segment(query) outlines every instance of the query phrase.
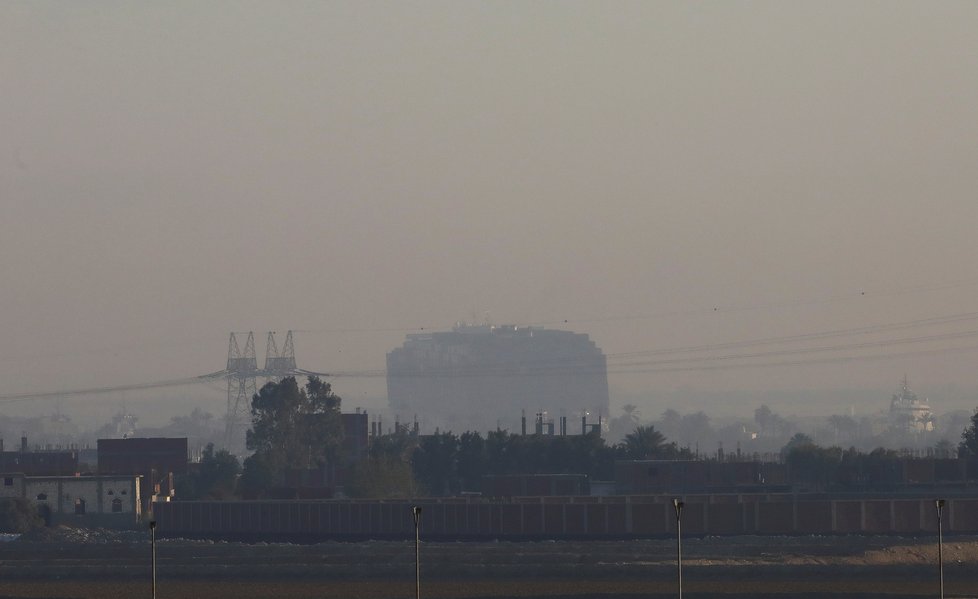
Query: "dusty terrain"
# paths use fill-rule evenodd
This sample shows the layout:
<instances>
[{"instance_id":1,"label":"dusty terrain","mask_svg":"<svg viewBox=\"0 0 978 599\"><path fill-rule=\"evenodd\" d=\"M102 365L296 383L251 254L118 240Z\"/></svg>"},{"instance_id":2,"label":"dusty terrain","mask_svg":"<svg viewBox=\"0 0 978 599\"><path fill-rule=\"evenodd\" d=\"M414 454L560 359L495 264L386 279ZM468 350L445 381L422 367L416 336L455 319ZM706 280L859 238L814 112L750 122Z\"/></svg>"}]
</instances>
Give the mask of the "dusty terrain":
<instances>
[{"instance_id":1,"label":"dusty terrain","mask_svg":"<svg viewBox=\"0 0 978 599\"><path fill-rule=\"evenodd\" d=\"M742 537L683 539L684 596L690 598L882 597L891 598L938 596L937 544L935 538L868 537ZM379 542L299 544L233 543L163 538L157 542L159 598L255 598L264 597L385 599L414 596L414 545L409 542ZM676 548L674 538L633 541L490 543L422 543L422 595L426 597L470 599L506 597L570 598L674 597L676 593ZM33 597L86 598L150 596L151 589L150 548L147 534L59 529L0 544L0 597ZM946 597L978 597L978 538L946 538L944 545Z\"/></svg>"}]
</instances>

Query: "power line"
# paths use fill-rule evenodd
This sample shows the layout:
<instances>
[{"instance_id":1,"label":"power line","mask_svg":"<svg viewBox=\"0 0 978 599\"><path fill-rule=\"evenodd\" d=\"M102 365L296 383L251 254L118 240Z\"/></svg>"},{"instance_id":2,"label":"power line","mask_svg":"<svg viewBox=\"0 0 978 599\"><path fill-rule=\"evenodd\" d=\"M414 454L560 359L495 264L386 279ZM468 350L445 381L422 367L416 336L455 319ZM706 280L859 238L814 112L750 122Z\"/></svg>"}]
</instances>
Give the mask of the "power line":
<instances>
[{"instance_id":1,"label":"power line","mask_svg":"<svg viewBox=\"0 0 978 599\"><path fill-rule=\"evenodd\" d=\"M718 356L680 356L691 353L703 353L726 349L739 349L767 345L780 345L839 337L865 335L937 325L943 325L978 319L978 311L902 322L757 339L719 344L688 346L608 354L605 356L610 367L640 366L707 361L756 358L777 355L816 353L912 343L921 343L962 338L976 335L978 331L953 332L933 335L801 348L788 348L759 352L726 354ZM568 359L543 359L503 362L477 368L480 373L493 376L514 372L537 372L544 374L579 370L588 366L592 360L587 357L575 357ZM332 376L354 377L361 375L370 377L383 376L384 370L374 370L365 371L335 371ZM430 371L431 376L468 376L465 366L455 368ZM665 356L661 359L637 361L635 357Z\"/></svg>"},{"instance_id":2,"label":"power line","mask_svg":"<svg viewBox=\"0 0 978 599\"><path fill-rule=\"evenodd\" d=\"M738 354L727 354L716 356L691 357L656 360L627 362L616 365L621 366L643 366L689 362L718 361L740 359L750 359L769 356L820 353L888 346L951 340L978 336L978 330L970 330L961 332L901 338L878 341L873 341L827 346L820 346L804 348L773 350L758 352Z\"/></svg>"},{"instance_id":3,"label":"power line","mask_svg":"<svg viewBox=\"0 0 978 599\"><path fill-rule=\"evenodd\" d=\"M917 328L954 324L978 319L978 312L967 312L900 322L762 338L717 344L691 345L609 354L605 356L608 373L669 372L800 365L888 358L899 356L918 356L959 351L972 351L972 347L956 348L941 348L923 351L870 355L812 357L801 360L762 362L757 360L778 356L801 355L844 352L922 343L932 343L970 338L978 335L978 330L971 330L810 347L775 349L751 352L734 352L717 355L685 355L747 348L768 345L786 345L847 336L861 336ZM496 376L553 376L569 373L586 374L594 369L581 358L576 357L568 360L527 360L484 367L463 367L434 370L421 374L388 373L385 369L344 370L325 372L295 368L294 375L336 378L371 378L407 376L445 377ZM132 384L16 394L0 394L0 401L5 403L31 400L181 386L213 381L228 376L230 372L226 369L200 376Z\"/></svg>"},{"instance_id":4,"label":"power line","mask_svg":"<svg viewBox=\"0 0 978 599\"><path fill-rule=\"evenodd\" d=\"M965 313L900 322L862 327L815 332L773 337L750 339L744 341L697 345L607 354L609 358L629 357L645 355L654 355L678 353L688 353L764 345L790 343L820 339L858 335L863 335L942 324L948 324L978 319L978 312Z\"/></svg>"},{"instance_id":5,"label":"power line","mask_svg":"<svg viewBox=\"0 0 978 599\"><path fill-rule=\"evenodd\" d=\"M919 357L952 353L969 353L978 351L978 344L969 346L954 347L902 352L892 352L880 354L840 356L790 361L757 362L746 364L716 364L695 366L633 369L613 371L617 374L689 372L743 369L794 366L804 366L861 361L878 361L909 357Z\"/></svg>"},{"instance_id":6,"label":"power line","mask_svg":"<svg viewBox=\"0 0 978 599\"><path fill-rule=\"evenodd\" d=\"M656 371L682 364L692 364L691 369L706 368L702 365L714 362L726 362L752 360L777 356L829 353L915 344L964 339L978 336L978 330L956 332L881 340L744 353L666 358L651 360L636 360L610 363L607 368L609 373ZM527 361L502 363L487 366L444 368L429 370L422 373L387 373L383 370L339 371L333 373L334 377L373 378L382 376L414 378L456 378L510 376L552 376L570 373L581 374L596 373L602 370L584 362L585 358L575 358L571 360ZM806 361L777 362L786 365L800 365ZM824 362L827 358L812 358L807 362L816 363ZM843 361L860 360L861 356L846 356ZM732 367L751 367L758 363L732 365ZM953 351L954 348L947 348L928 351Z\"/></svg>"},{"instance_id":7,"label":"power line","mask_svg":"<svg viewBox=\"0 0 978 599\"><path fill-rule=\"evenodd\" d=\"M224 370L214 373L193 377L152 382L113 386L96 387L48 392L25 393L19 394L0 394L0 402L8 403L31 400L81 395L91 395L116 392L182 386L208 382L225 376Z\"/></svg>"}]
</instances>

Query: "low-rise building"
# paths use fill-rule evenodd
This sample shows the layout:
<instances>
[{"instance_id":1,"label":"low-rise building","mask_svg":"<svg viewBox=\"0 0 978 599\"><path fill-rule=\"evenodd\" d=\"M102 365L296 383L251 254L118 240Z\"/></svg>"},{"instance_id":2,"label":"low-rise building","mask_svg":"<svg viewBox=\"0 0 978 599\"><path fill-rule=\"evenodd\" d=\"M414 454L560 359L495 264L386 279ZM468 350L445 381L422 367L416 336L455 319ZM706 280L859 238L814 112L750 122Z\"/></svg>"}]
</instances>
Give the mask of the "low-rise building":
<instances>
[{"instance_id":1,"label":"low-rise building","mask_svg":"<svg viewBox=\"0 0 978 599\"><path fill-rule=\"evenodd\" d=\"M37 505L39 513L48 525L65 524L119 528L129 528L137 523L141 514L139 477L130 475L76 476L27 476L20 473L0 474L0 498L23 498Z\"/></svg>"}]
</instances>

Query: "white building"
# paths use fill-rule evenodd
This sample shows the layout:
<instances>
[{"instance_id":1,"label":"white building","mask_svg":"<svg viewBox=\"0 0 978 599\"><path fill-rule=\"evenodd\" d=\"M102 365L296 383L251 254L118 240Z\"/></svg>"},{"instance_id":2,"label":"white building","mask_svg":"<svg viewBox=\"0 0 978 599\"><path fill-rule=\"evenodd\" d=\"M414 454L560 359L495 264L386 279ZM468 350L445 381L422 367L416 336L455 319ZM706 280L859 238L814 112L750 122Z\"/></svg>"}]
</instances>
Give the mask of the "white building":
<instances>
[{"instance_id":1,"label":"white building","mask_svg":"<svg viewBox=\"0 0 978 599\"><path fill-rule=\"evenodd\" d=\"M26 499L36 504L39 512L47 524L69 524L81 526L94 526L120 528L132 527L137 523L141 514L139 477L130 475L66 476L27 476L18 473L1 474L0 497L18 497Z\"/></svg>"}]
</instances>

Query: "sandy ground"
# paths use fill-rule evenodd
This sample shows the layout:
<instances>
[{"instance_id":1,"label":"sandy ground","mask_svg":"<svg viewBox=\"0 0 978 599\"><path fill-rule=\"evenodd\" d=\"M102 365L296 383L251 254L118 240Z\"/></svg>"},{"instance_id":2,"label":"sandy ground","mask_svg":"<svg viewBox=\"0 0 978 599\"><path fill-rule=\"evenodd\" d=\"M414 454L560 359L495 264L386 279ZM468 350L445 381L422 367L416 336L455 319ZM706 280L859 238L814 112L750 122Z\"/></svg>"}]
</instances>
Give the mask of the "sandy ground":
<instances>
[{"instance_id":1,"label":"sandy ground","mask_svg":"<svg viewBox=\"0 0 978 599\"><path fill-rule=\"evenodd\" d=\"M684 540L684 596L688 599L765 597L769 599L793 597L909 598L938 596L937 546L934 538L866 537L710 537ZM468 599L515 597L556 599L676 597L676 548L674 539L574 542L422 543L422 597ZM297 598L391 599L414 596L414 545L409 542L322 543L311 545L252 543L248 544L166 539L157 542L158 598ZM98 598L151 596L150 547L145 535L63 530L40 538L0 543L0 597ZM949 538L944 544L946 597L978 597L978 538Z\"/></svg>"},{"instance_id":2,"label":"sandy ground","mask_svg":"<svg viewBox=\"0 0 978 599\"><path fill-rule=\"evenodd\" d=\"M159 581L158 598L270 599L380 599L413 598L415 591L413 581L393 582L363 581L331 582L295 582ZM575 599L637 599L641 597L661 598L677 596L675 585L632 581L608 582L584 581L463 581L422 584L421 596L437 599L482 599L512 597L524 598ZM687 581L684 585L684 597L691 599L719 598L724 599L747 599L751 597L780 598L813 598L817 597L865 599L873 598L902 599L938 596L937 584L876 581L749 581L702 582ZM2 598L64 598L151 597L151 588L145 581L120 581L44 582L3 583ZM946 597L975 597L975 585L957 582L947 584Z\"/></svg>"}]
</instances>

